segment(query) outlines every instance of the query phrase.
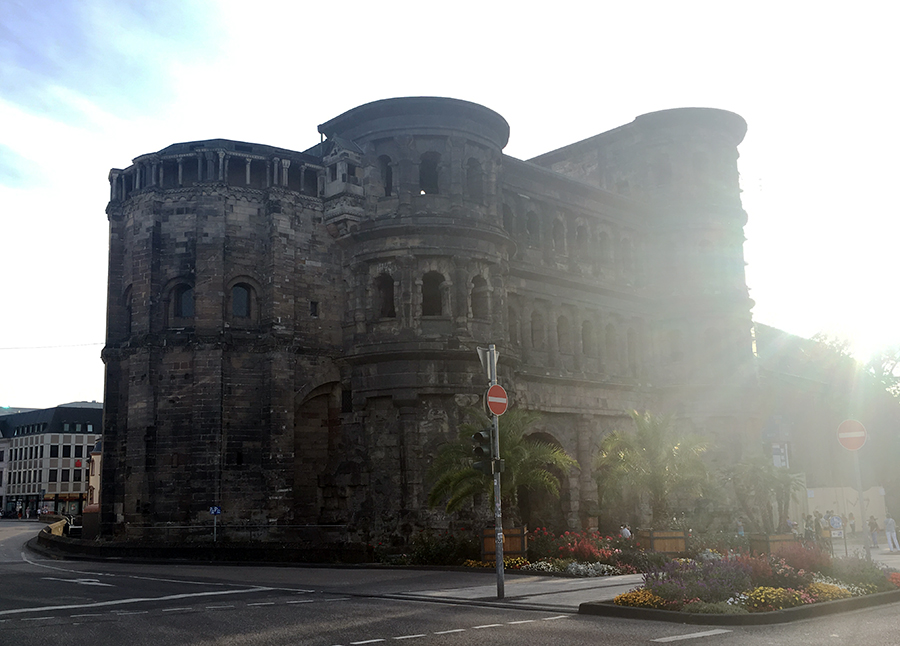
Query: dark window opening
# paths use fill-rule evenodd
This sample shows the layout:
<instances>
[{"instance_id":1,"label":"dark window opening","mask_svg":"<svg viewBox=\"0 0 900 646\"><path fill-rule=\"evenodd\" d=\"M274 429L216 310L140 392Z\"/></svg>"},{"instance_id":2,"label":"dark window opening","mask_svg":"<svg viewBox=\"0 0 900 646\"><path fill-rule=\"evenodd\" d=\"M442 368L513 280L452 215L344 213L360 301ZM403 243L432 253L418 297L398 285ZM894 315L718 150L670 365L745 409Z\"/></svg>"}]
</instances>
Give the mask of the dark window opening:
<instances>
[{"instance_id":1,"label":"dark window opening","mask_svg":"<svg viewBox=\"0 0 900 646\"><path fill-rule=\"evenodd\" d=\"M237 284L232 289L232 316L238 318L249 318L251 314L251 288L245 284Z\"/></svg>"},{"instance_id":2,"label":"dark window opening","mask_svg":"<svg viewBox=\"0 0 900 646\"><path fill-rule=\"evenodd\" d=\"M379 167L384 197L392 196L393 180L393 175L391 161L391 157L384 155L379 157Z\"/></svg>"},{"instance_id":3,"label":"dark window opening","mask_svg":"<svg viewBox=\"0 0 900 646\"><path fill-rule=\"evenodd\" d=\"M84 447L81 445L76 445L74 448L74 457L79 458L83 457L83 453Z\"/></svg>"},{"instance_id":4,"label":"dark window opening","mask_svg":"<svg viewBox=\"0 0 900 646\"><path fill-rule=\"evenodd\" d=\"M571 354L572 350L570 327L568 319L565 317L559 317L557 321L557 343L558 351L562 353Z\"/></svg>"},{"instance_id":5,"label":"dark window opening","mask_svg":"<svg viewBox=\"0 0 900 646\"><path fill-rule=\"evenodd\" d=\"M71 457L71 449L72 449L71 445L63 445L62 449L62 457L65 458Z\"/></svg>"},{"instance_id":6,"label":"dark window opening","mask_svg":"<svg viewBox=\"0 0 900 646\"><path fill-rule=\"evenodd\" d=\"M184 285L179 285L174 292L174 316L177 318L193 318L194 314L194 303L193 290L190 286Z\"/></svg>"},{"instance_id":7,"label":"dark window opening","mask_svg":"<svg viewBox=\"0 0 900 646\"><path fill-rule=\"evenodd\" d=\"M70 480L70 470L68 469L62 469L60 475L60 481L63 482L69 482Z\"/></svg>"},{"instance_id":8,"label":"dark window opening","mask_svg":"<svg viewBox=\"0 0 900 646\"><path fill-rule=\"evenodd\" d=\"M421 194L439 194L439 170L438 168L440 157L437 153L430 152L422 155L419 166L419 185Z\"/></svg>"},{"instance_id":9,"label":"dark window opening","mask_svg":"<svg viewBox=\"0 0 900 646\"><path fill-rule=\"evenodd\" d=\"M467 191L471 200L480 203L483 201L484 187L484 176L481 165L476 159L470 158L467 165L466 174Z\"/></svg>"},{"instance_id":10,"label":"dark window opening","mask_svg":"<svg viewBox=\"0 0 900 646\"><path fill-rule=\"evenodd\" d=\"M352 405L352 391L348 389L341 390L341 413L352 413L353 410Z\"/></svg>"},{"instance_id":11,"label":"dark window opening","mask_svg":"<svg viewBox=\"0 0 900 646\"><path fill-rule=\"evenodd\" d=\"M553 246L556 251L560 253L565 253L565 229L563 223L559 220L555 220L552 227L552 234Z\"/></svg>"},{"instance_id":12,"label":"dark window opening","mask_svg":"<svg viewBox=\"0 0 900 646\"><path fill-rule=\"evenodd\" d=\"M48 482L57 482L58 474L58 470L56 469L49 469L48 474Z\"/></svg>"},{"instance_id":13,"label":"dark window opening","mask_svg":"<svg viewBox=\"0 0 900 646\"><path fill-rule=\"evenodd\" d=\"M487 283L484 278L477 276L473 278L471 294L471 308L473 318L481 319L485 319L489 318L489 309L488 290Z\"/></svg>"},{"instance_id":14,"label":"dark window opening","mask_svg":"<svg viewBox=\"0 0 900 646\"><path fill-rule=\"evenodd\" d=\"M319 302L315 301L309 301L309 311L311 317L316 318L319 316Z\"/></svg>"},{"instance_id":15,"label":"dark window opening","mask_svg":"<svg viewBox=\"0 0 900 646\"><path fill-rule=\"evenodd\" d=\"M59 445L50 445L50 456L48 457L55 458L59 457Z\"/></svg>"},{"instance_id":16,"label":"dark window opening","mask_svg":"<svg viewBox=\"0 0 900 646\"><path fill-rule=\"evenodd\" d=\"M540 229L538 217L533 211L529 211L526 216L526 233L531 243L536 244L539 240L539 229Z\"/></svg>"},{"instance_id":17,"label":"dark window opening","mask_svg":"<svg viewBox=\"0 0 900 646\"><path fill-rule=\"evenodd\" d=\"M318 193L318 189L317 174L315 170L307 168L303 172L303 183L302 192L307 195L316 196Z\"/></svg>"},{"instance_id":18,"label":"dark window opening","mask_svg":"<svg viewBox=\"0 0 900 646\"><path fill-rule=\"evenodd\" d=\"M395 318L396 314L394 300L394 280L389 274L381 274L375 280L376 304L376 310L378 318Z\"/></svg>"},{"instance_id":19,"label":"dark window opening","mask_svg":"<svg viewBox=\"0 0 900 646\"><path fill-rule=\"evenodd\" d=\"M329 181L336 181L337 179L337 166L338 165L334 164L330 166L329 167Z\"/></svg>"},{"instance_id":20,"label":"dark window opening","mask_svg":"<svg viewBox=\"0 0 900 646\"><path fill-rule=\"evenodd\" d=\"M543 317L539 312L533 312L531 320L531 344L533 349L538 350L544 350L544 345L545 331Z\"/></svg>"},{"instance_id":21,"label":"dark window opening","mask_svg":"<svg viewBox=\"0 0 900 646\"><path fill-rule=\"evenodd\" d=\"M423 277L422 292L422 316L439 316L443 314L442 303L441 287L444 281L443 275L438 272L429 272Z\"/></svg>"}]
</instances>

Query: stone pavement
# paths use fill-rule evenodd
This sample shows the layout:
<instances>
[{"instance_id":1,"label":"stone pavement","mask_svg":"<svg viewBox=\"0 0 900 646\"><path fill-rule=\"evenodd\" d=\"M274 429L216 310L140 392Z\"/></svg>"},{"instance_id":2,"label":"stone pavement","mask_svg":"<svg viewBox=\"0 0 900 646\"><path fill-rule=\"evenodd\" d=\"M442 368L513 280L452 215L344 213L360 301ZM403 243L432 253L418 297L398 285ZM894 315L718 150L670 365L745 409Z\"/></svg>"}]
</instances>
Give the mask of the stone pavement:
<instances>
[{"instance_id":1,"label":"stone pavement","mask_svg":"<svg viewBox=\"0 0 900 646\"><path fill-rule=\"evenodd\" d=\"M538 575L512 574L507 572L504 577L504 599L498 599L496 577L481 576L485 583L467 587L442 589L395 594L396 598L417 599L455 603L472 603L499 606L577 613L581 602L612 600L616 596L641 585L643 581L643 575L639 574L605 577L577 578L566 578Z\"/></svg>"}]
</instances>

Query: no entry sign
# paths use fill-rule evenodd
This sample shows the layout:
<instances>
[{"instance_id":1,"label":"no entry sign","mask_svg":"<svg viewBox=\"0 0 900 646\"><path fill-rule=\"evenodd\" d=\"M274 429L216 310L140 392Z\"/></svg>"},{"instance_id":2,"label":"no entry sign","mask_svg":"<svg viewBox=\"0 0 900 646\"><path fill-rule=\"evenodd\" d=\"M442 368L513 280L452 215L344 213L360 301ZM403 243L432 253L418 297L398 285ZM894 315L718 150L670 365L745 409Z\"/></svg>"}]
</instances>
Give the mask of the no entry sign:
<instances>
[{"instance_id":1,"label":"no entry sign","mask_svg":"<svg viewBox=\"0 0 900 646\"><path fill-rule=\"evenodd\" d=\"M508 401L507 394L504 388L497 383L488 389L485 396L487 404L487 408L495 415L501 415L506 412L508 405Z\"/></svg>"},{"instance_id":2,"label":"no entry sign","mask_svg":"<svg viewBox=\"0 0 900 646\"><path fill-rule=\"evenodd\" d=\"M844 448L851 451L855 451L859 449L865 444L867 437L867 432L863 424L855 420L845 420L838 426L838 441Z\"/></svg>"}]
</instances>

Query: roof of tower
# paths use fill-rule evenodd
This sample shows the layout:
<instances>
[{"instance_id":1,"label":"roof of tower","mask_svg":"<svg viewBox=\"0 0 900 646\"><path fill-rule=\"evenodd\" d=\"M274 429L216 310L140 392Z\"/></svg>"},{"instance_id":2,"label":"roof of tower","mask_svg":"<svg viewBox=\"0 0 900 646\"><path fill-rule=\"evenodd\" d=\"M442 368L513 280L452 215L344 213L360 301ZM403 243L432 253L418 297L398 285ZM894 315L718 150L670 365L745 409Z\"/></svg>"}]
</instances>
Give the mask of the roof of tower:
<instances>
[{"instance_id":1,"label":"roof of tower","mask_svg":"<svg viewBox=\"0 0 900 646\"><path fill-rule=\"evenodd\" d=\"M375 101L352 109L318 126L318 131L329 138L338 135L355 140L364 139L373 134L394 131L410 134L417 134L445 130L462 130L485 139L502 150L509 138L509 125L501 115L476 103L444 97L403 97Z\"/></svg>"}]
</instances>

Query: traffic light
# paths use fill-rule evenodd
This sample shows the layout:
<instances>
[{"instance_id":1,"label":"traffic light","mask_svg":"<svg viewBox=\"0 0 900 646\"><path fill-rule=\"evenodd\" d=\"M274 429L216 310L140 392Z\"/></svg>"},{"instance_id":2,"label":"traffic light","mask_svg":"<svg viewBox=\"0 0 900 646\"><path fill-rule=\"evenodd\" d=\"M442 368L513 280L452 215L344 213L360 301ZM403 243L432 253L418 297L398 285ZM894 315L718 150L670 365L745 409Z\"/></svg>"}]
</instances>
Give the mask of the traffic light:
<instances>
[{"instance_id":1,"label":"traffic light","mask_svg":"<svg viewBox=\"0 0 900 646\"><path fill-rule=\"evenodd\" d=\"M472 452L474 460L472 465L474 469L486 475L492 475L492 452L491 429L477 432L472 435L473 448Z\"/></svg>"}]
</instances>

